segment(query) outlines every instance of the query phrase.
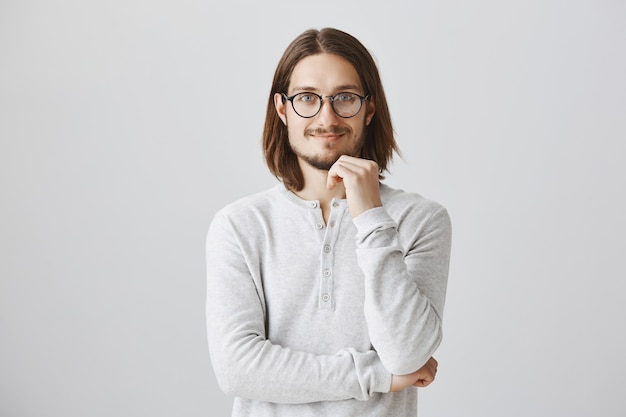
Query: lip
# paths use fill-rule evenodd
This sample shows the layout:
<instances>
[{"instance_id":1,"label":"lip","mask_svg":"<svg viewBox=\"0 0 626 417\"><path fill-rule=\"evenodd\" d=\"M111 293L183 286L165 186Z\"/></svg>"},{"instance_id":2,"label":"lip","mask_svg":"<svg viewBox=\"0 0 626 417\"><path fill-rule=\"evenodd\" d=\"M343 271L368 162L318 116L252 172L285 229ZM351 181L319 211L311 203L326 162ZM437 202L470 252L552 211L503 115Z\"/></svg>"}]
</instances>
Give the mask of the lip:
<instances>
[{"instance_id":1,"label":"lip","mask_svg":"<svg viewBox=\"0 0 626 417\"><path fill-rule=\"evenodd\" d=\"M330 142L339 140L343 135L344 134L324 134L322 135L311 135L312 138L322 141L325 141Z\"/></svg>"}]
</instances>

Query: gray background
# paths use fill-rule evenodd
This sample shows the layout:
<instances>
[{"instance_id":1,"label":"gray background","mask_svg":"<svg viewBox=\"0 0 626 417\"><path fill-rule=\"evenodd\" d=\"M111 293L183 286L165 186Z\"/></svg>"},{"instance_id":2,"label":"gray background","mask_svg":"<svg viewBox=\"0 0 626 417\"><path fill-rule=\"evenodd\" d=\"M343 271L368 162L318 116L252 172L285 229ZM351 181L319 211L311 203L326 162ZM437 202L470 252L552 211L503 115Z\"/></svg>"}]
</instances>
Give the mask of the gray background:
<instances>
[{"instance_id":1,"label":"gray background","mask_svg":"<svg viewBox=\"0 0 626 417\"><path fill-rule=\"evenodd\" d=\"M275 184L262 162L260 136L273 69L288 42L308 27L336 26L357 36L373 52L381 71L404 160L396 159L387 183L437 199L449 208L454 224L453 253L445 318L445 339L437 355L441 365L437 382L421 392L420 416L625 416L623 376L626 372L625 255L626 220L624 150L626 135L626 4L622 1L329 1L303 2L120 1L0 1L0 416L228 416L231 400L217 389L206 348L204 318L204 236L214 212L228 202Z\"/></svg>"}]
</instances>

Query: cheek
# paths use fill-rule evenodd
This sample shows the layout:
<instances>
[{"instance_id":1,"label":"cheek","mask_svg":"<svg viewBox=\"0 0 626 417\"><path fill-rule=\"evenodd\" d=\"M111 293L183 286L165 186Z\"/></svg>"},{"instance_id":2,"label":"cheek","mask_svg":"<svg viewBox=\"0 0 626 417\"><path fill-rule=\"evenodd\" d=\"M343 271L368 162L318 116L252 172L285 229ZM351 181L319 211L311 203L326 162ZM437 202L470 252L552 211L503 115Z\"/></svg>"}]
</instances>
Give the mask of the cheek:
<instances>
[{"instance_id":1,"label":"cheek","mask_svg":"<svg viewBox=\"0 0 626 417\"><path fill-rule=\"evenodd\" d=\"M288 117L286 120L286 124L288 132L289 132L290 136L293 134L297 135L301 135L305 131L308 126L307 122L304 122L302 118L296 117Z\"/></svg>"},{"instance_id":2,"label":"cheek","mask_svg":"<svg viewBox=\"0 0 626 417\"><path fill-rule=\"evenodd\" d=\"M287 129L288 139L290 143L296 142L300 140L303 136L303 129L297 122L293 120L289 120L287 124Z\"/></svg>"},{"instance_id":3,"label":"cheek","mask_svg":"<svg viewBox=\"0 0 626 417\"><path fill-rule=\"evenodd\" d=\"M364 121L360 122L352 125L352 129L355 135L356 136L360 138L364 137L366 135L367 127Z\"/></svg>"}]
</instances>

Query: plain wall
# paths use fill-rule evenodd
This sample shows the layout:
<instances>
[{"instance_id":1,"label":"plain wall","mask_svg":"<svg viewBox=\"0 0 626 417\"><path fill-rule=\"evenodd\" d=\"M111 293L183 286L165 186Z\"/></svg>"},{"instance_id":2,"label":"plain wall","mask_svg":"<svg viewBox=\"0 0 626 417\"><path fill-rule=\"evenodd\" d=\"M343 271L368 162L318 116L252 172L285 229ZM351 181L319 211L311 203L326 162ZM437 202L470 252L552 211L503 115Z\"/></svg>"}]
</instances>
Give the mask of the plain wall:
<instances>
[{"instance_id":1,"label":"plain wall","mask_svg":"<svg viewBox=\"0 0 626 417\"><path fill-rule=\"evenodd\" d=\"M454 230L452 259L437 382L420 392L419 416L624 416L623 377L626 373L625 246L626 32L626 4L622 1L331 1L303 2L121 1L0 1L0 415L10 417L206 416L229 415L232 399L219 392L209 360L204 323L204 238L213 214L226 203L276 184L263 163L260 138L273 70L287 44L305 29L332 26L351 32L371 50L379 65L404 159L396 159L386 183L436 199L449 208Z\"/></svg>"}]
</instances>

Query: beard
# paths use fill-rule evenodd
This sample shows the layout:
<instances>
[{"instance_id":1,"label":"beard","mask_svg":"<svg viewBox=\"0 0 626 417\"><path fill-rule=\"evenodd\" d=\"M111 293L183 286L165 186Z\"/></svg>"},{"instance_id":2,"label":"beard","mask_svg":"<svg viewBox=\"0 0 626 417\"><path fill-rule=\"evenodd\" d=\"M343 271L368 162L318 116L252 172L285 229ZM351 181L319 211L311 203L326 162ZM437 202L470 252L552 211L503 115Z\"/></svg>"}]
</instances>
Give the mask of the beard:
<instances>
[{"instance_id":1,"label":"beard","mask_svg":"<svg viewBox=\"0 0 626 417\"><path fill-rule=\"evenodd\" d=\"M330 155L304 155L300 153L296 150L293 151L298 157L298 158L314 168L323 171L329 171L330 169L343 153L342 154L334 153Z\"/></svg>"},{"instance_id":2,"label":"beard","mask_svg":"<svg viewBox=\"0 0 626 417\"><path fill-rule=\"evenodd\" d=\"M360 139L352 149L347 149L337 146L333 143L326 144L324 153L309 155L305 154L301 150L294 146L289 142L289 147L298 158L317 170L324 171L329 171L332 166L336 163L339 158L343 155L358 157L360 154L363 142L363 138ZM324 134L328 133L337 134L349 134L351 133L349 129L336 128L331 128L327 129L308 129L304 131L305 136L313 134Z\"/></svg>"}]
</instances>

